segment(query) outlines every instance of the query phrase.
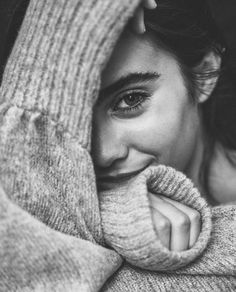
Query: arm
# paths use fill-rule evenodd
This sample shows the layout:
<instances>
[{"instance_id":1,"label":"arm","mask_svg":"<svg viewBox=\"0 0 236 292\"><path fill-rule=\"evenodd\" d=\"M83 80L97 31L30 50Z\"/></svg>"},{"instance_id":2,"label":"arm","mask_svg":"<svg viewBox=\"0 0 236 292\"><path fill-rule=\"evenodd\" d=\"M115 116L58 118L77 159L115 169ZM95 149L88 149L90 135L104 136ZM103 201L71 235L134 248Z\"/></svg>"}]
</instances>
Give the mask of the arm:
<instances>
[{"instance_id":1,"label":"arm","mask_svg":"<svg viewBox=\"0 0 236 292\"><path fill-rule=\"evenodd\" d=\"M210 238L211 226L211 211L205 201L189 179L183 174L169 167L162 166L148 168L126 187L110 191L103 192L99 195L103 230L106 242L121 254L130 263L135 266L155 271L165 271L178 269L187 265L200 256L205 249ZM200 213L202 226L200 234L196 242L189 250L177 251L170 250L164 246L162 242L161 233L156 231L160 222L156 221L152 214L152 207L153 203L150 199L149 192L159 195L160 194L196 210Z\"/></svg>"},{"instance_id":2,"label":"arm","mask_svg":"<svg viewBox=\"0 0 236 292\"><path fill-rule=\"evenodd\" d=\"M0 291L7 291L79 291L83 292L88 291L98 291L105 282L121 264L121 259L115 252L111 251L87 241L58 232L48 227L14 204L8 199L2 188L0 188Z\"/></svg>"},{"instance_id":3,"label":"arm","mask_svg":"<svg viewBox=\"0 0 236 292\"><path fill-rule=\"evenodd\" d=\"M129 192L125 189L115 190L111 192L100 193L103 226L106 242L123 254L127 261L123 267L107 282L102 291L115 291L119 287L126 287L126 291L136 290L143 291L213 291L234 291L236 286L236 216L236 207L232 205L209 208L188 179L175 171L165 167L160 167L145 170L128 188ZM151 216L150 204L148 200L148 189L183 203L199 211L202 219L202 229L199 237L193 248L183 252L170 252L160 242L160 237L154 233L153 223ZM212 213L212 228L210 221Z\"/></svg>"},{"instance_id":4,"label":"arm","mask_svg":"<svg viewBox=\"0 0 236 292\"><path fill-rule=\"evenodd\" d=\"M0 283L2 290L21 290L21 286L32 291L42 289L51 291L66 284L68 288L60 291L73 290L97 291L102 284L120 264L120 258L114 253L96 245L103 242L93 166L89 155L92 107L99 89L100 73L120 32L138 4L137 0L127 1L83 1L77 0L41 1L31 0L24 21L4 73L0 95L0 180L2 185L0 205L0 244L1 248Z\"/></svg>"},{"instance_id":5,"label":"arm","mask_svg":"<svg viewBox=\"0 0 236 292\"><path fill-rule=\"evenodd\" d=\"M187 266L175 271L169 270L161 272L149 271L144 271L127 263L114 275L109 280L102 291L119 291L119 287L125 287L126 291L154 291L189 291L193 292L206 291L235 291L236 283L236 224L236 206L220 206L212 209L212 224L213 222L211 237L207 247L203 253Z\"/></svg>"}]
</instances>

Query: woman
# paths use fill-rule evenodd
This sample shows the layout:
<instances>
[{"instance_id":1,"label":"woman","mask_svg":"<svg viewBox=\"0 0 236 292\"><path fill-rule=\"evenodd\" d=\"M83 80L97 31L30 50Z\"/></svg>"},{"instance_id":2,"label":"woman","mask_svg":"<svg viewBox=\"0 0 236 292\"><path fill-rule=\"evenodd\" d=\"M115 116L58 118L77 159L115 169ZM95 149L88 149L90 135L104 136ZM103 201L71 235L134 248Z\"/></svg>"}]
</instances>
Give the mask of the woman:
<instances>
[{"instance_id":1,"label":"woman","mask_svg":"<svg viewBox=\"0 0 236 292\"><path fill-rule=\"evenodd\" d=\"M137 192L126 192L110 197L102 196L98 201L92 161L90 155L90 136L92 123L92 107L98 95L100 84L100 75L116 42L119 35L139 4L136 0L125 1L95 0L82 1L78 0L39 1L31 0L24 20L5 70L0 95L0 177L1 182L0 197L0 260L0 291L97 291L101 290L116 291L199 291L203 288L207 291L233 291L235 284L235 266L232 257L235 253L233 221L235 212L235 207L209 208L189 180L180 173L167 167L146 170L137 177ZM164 193L195 209L201 214L202 228L196 243L189 250L180 252L170 251L161 244L153 227L149 205L145 191L145 174L147 179L154 178L148 185L155 191L165 189ZM105 243L109 238L118 241L121 254L107 247ZM123 261L122 250L126 251L132 262L136 261L137 265L131 266ZM127 242L121 241L126 238L114 236L116 231L125 232ZM210 238L211 224L210 210L213 214L213 236ZM137 267L153 268L156 272L148 272ZM140 246L147 239L148 245ZM165 184L167 177L170 190ZM135 232L136 238L129 236ZM156 170L163 172L157 175Z\"/></svg>"},{"instance_id":2,"label":"woman","mask_svg":"<svg viewBox=\"0 0 236 292\"><path fill-rule=\"evenodd\" d=\"M166 191L152 187L153 181L159 183L158 172L152 176L152 182L148 184L148 192L141 182L146 182L146 173L162 164L178 169L193 181L207 201L213 206L232 203L235 199L235 112L235 94L233 69L229 65L227 44L213 20L205 1L158 1L158 7L153 11L146 11L144 15L145 29L140 29L141 34L135 34L131 25L123 32L102 75L100 96L94 110L93 148L92 153L95 165L100 201L104 199L122 205L118 210L105 203L100 210L110 209L111 217L103 219L103 226L106 242L126 258L129 263L154 270L164 269L154 260L158 252L148 250L154 259L147 264L140 260L141 248L147 245L147 241L140 239L140 245L134 246L139 252L129 255L129 242L138 236L138 229L145 236L145 227L134 224L140 218L133 216L132 224L137 231L132 233L128 216L119 218L121 208L132 217L130 209L126 208L126 201L132 201L134 196L142 196L144 192L148 197L152 215L152 221L163 245L174 252L191 248L198 237L200 229L200 220L199 215L180 201L178 196L166 196ZM120 225L126 221L129 234L129 240L125 240L127 232L114 229L112 233L106 227ZM206 258L215 257L216 261L222 263L218 256L209 253ZM155 284L155 274L150 273L147 277ZM132 277L137 279L141 275L133 272ZM121 271L119 281L125 276L125 272ZM207 289L202 282L202 290ZM208 274L204 268L201 273ZM158 259L162 262L160 252ZM129 192L133 194L130 199Z\"/></svg>"},{"instance_id":3,"label":"woman","mask_svg":"<svg viewBox=\"0 0 236 292\"><path fill-rule=\"evenodd\" d=\"M185 1L159 1L157 9L145 12L145 20L146 33L136 35L129 26L120 39L103 73L100 96L94 111L93 154L98 180L98 185L101 190L111 189L132 180L147 167L162 164L172 167L186 174L194 183L210 204L215 205L229 203L236 200L236 100L235 83L227 61L226 43L213 20L204 0L192 3ZM183 250L191 247L198 237L200 229L200 217L197 213L183 205L160 196L150 194L154 219L165 246L174 250ZM168 226L161 232L159 225Z\"/></svg>"}]
</instances>

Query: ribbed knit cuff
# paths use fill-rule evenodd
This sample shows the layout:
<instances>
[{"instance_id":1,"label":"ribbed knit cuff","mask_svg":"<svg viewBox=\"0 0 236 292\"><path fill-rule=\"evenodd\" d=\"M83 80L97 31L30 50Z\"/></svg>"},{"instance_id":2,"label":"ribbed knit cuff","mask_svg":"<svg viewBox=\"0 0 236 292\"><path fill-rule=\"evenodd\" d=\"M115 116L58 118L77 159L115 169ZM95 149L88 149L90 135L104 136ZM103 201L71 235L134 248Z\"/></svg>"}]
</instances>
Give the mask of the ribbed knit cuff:
<instances>
[{"instance_id":1,"label":"ribbed knit cuff","mask_svg":"<svg viewBox=\"0 0 236 292\"><path fill-rule=\"evenodd\" d=\"M100 75L116 41L124 26L133 13L140 0L123 0L119 1L105 0L59 0L55 1L47 0L42 1L31 0L25 18L3 78L3 86L0 101L7 100L13 105L33 111L39 111L49 116L66 130L71 133L73 137L77 136L79 142L85 147L89 147L90 141L92 107L98 94L100 82Z\"/></svg>"},{"instance_id":2,"label":"ribbed knit cuff","mask_svg":"<svg viewBox=\"0 0 236 292\"><path fill-rule=\"evenodd\" d=\"M169 167L161 165L157 167L151 167L147 169L142 173L126 188L118 189L114 191L107 191L100 194L100 205L102 220L102 225L105 239L107 244L111 246L129 262L135 266L151 270L161 271L177 269L186 265L198 257L206 247L210 237L211 227L211 212L207 204L193 184L185 175ZM149 191L155 194L161 194L197 210L201 214L202 225L200 234L197 241L191 249L179 252L171 251L166 248L162 245L154 226L152 219L150 205L147 195Z\"/></svg>"}]
</instances>

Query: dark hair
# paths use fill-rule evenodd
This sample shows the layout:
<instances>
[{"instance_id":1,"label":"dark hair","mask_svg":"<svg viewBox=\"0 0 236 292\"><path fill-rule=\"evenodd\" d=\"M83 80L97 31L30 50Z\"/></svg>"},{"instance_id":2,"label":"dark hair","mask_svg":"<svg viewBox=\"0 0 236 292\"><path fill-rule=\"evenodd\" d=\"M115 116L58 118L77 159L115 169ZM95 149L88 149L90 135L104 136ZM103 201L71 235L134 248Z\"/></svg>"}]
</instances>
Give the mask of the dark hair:
<instances>
[{"instance_id":1,"label":"dark hair","mask_svg":"<svg viewBox=\"0 0 236 292\"><path fill-rule=\"evenodd\" d=\"M218 75L218 82L213 92L208 100L200 106L202 107L205 129L209 137L208 145L203 162L201 175L205 186L208 191L207 180L209 168L209 164L215 143L220 142L226 149L236 150L236 92L234 82L234 77L232 68L230 68L227 53L227 48L225 40L217 26L213 18L209 8L205 0L158 0L156 10L145 10L145 24L147 31L149 31L166 47L175 55L181 67L192 96L194 96L194 91L200 88L199 83L202 79L211 78ZM216 71L200 72L196 72L193 68L200 63L204 56L211 51L213 51L222 57L222 65L220 70Z\"/></svg>"},{"instance_id":2,"label":"dark hair","mask_svg":"<svg viewBox=\"0 0 236 292\"><path fill-rule=\"evenodd\" d=\"M1 43L0 50L0 82L1 84L2 75L8 58L10 54L16 38L24 17L27 7L29 3L29 0L1 0L0 5L0 45Z\"/></svg>"}]
</instances>

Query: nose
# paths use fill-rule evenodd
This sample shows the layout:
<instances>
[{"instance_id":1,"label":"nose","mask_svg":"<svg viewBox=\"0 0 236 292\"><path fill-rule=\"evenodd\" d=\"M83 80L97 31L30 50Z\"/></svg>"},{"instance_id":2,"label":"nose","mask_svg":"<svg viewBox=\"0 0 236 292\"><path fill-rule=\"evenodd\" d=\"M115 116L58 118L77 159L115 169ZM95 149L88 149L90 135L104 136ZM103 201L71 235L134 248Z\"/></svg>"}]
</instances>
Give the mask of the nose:
<instances>
[{"instance_id":1,"label":"nose","mask_svg":"<svg viewBox=\"0 0 236 292\"><path fill-rule=\"evenodd\" d=\"M104 123L100 124L98 123L93 126L92 141L92 154L94 162L96 168L107 168L112 167L114 164L126 159L125 158L128 156L128 146L124 138L124 133L116 128L116 127L111 125L107 125Z\"/></svg>"}]
</instances>

